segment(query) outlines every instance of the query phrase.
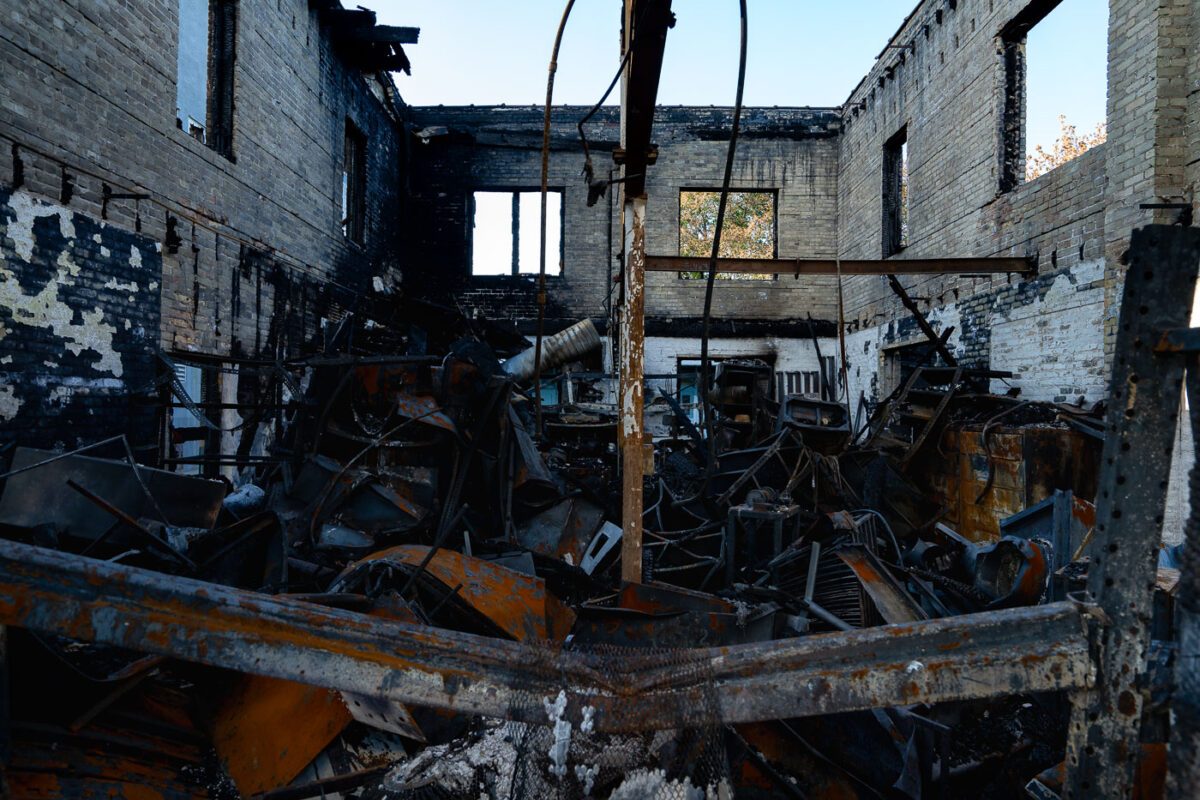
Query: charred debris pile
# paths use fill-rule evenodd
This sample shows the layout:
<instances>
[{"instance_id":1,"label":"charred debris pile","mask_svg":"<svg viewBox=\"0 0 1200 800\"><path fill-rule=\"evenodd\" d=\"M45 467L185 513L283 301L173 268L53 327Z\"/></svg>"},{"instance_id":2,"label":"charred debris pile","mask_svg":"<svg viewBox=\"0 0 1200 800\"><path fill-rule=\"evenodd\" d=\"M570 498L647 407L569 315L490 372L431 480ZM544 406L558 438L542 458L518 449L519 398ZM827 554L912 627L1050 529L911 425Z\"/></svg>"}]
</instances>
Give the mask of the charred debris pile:
<instances>
[{"instance_id":1,"label":"charred debris pile","mask_svg":"<svg viewBox=\"0 0 1200 800\"><path fill-rule=\"evenodd\" d=\"M1086 570L1100 409L1031 403L985 391L992 375L959 367L919 366L864 420L829 397L773 396L770 367L751 361L721 363L708 390L712 423L668 393L653 399L669 422L644 481L642 583L623 583L616 415L601 380L578 380L567 402L536 410L531 391L533 353L515 332L447 313L404 336L371 324L349 325L325 356L276 365L281 413L267 460L242 470L243 484L140 467L127 460L14 449L0 509L4 537L44 548L407 623L566 650L609 652L625 647L670 652L798 637L1061 600L1078 587ZM12 694L6 776L13 796L95 796L137 783L155 797L382 798L487 797L1015 797L1032 781L1049 793L1064 752L1067 705L1061 696L1034 696L673 731L556 738L554 697L545 698L548 728L491 721L175 660L152 642L141 652L12 629L8 649ZM602 342L591 322L585 321L544 342L545 368L570 363L597 372ZM1071 486L1039 479L1038 435L1073 436ZM1159 591L1169 622L1170 585Z\"/></svg>"}]
</instances>

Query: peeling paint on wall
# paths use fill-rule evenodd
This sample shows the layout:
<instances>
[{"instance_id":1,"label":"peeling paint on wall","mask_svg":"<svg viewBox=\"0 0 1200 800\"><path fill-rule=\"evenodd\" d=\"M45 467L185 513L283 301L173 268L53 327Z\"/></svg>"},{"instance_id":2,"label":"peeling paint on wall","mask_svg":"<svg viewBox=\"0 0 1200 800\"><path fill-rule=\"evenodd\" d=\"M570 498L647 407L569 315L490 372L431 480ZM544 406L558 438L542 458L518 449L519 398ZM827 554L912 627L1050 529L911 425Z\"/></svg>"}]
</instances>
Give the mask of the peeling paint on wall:
<instances>
[{"instance_id":1,"label":"peeling paint on wall","mask_svg":"<svg viewBox=\"0 0 1200 800\"><path fill-rule=\"evenodd\" d=\"M0 189L0 366L0 422L6 434L24 444L53 447L89 441L134 427L153 436L154 427L150 417L133 427L132 420L153 412L131 407L127 395L152 384L156 369L153 357L160 317L162 261L154 242L141 235L89 217L21 190Z\"/></svg>"},{"instance_id":2,"label":"peeling paint on wall","mask_svg":"<svg viewBox=\"0 0 1200 800\"><path fill-rule=\"evenodd\" d=\"M13 385L6 384L0 384L0 421L9 421L15 418L23 402L21 399L16 397Z\"/></svg>"},{"instance_id":3,"label":"peeling paint on wall","mask_svg":"<svg viewBox=\"0 0 1200 800\"><path fill-rule=\"evenodd\" d=\"M73 259L69 248L76 238L71 210L37 200L24 191L17 190L9 198L9 208L14 217L7 225L7 233L18 256L28 263L34 259L34 222L41 217L57 217L65 245L56 262L60 268L54 278L34 294L26 294L18 277L19 266L0 255L0 306L10 314L12 321L20 325L50 329L57 336L65 340L65 347L77 356L85 349L94 351L99 357L93 364L94 368L120 377L124 369L120 357L113 348L114 327L103 324L104 311L98 306L78 312L79 323L75 322L77 311L58 297L60 288L74 285L80 269Z\"/></svg>"}]
</instances>

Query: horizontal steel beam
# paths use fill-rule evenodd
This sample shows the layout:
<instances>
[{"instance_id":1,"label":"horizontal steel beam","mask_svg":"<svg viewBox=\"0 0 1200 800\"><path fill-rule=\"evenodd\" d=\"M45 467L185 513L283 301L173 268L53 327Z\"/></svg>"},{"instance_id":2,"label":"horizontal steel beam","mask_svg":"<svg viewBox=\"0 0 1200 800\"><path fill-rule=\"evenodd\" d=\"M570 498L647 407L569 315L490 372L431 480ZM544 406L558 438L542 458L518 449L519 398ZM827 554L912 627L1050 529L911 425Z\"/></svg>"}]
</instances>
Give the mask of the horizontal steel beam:
<instances>
[{"instance_id":1,"label":"horizontal steel beam","mask_svg":"<svg viewBox=\"0 0 1200 800\"><path fill-rule=\"evenodd\" d=\"M1157 353L1195 354L1200 352L1200 328L1175 328L1164 331L1159 342L1154 349Z\"/></svg>"},{"instance_id":2,"label":"horizontal steel beam","mask_svg":"<svg viewBox=\"0 0 1200 800\"><path fill-rule=\"evenodd\" d=\"M837 275L839 271L843 275L972 274L1009 273L1036 274L1036 263L1026 258L976 258L843 260L839 263L832 259L768 259L722 258L717 261L718 272L744 274L820 275ZM689 272L706 272L710 260L706 257L660 256L646 256L646 271Z\"/></svg>"},{"instance_id":3,"label":"horizontal steel beam","mask_svg":"<svg viewBox=\"0 0 1200 800\"><path fill-rule=\"evenodd\" d=\"M726 722L749 722L923 702L931 703L1086 686L1091 672L1084 615L1067 603L727 647L658 653L636 649L595 653L559 650L555 645L513 642L384 620L377 617L235 589L0 540L0 623L130 648L229 669L460 712L547 724L542 699L568 693L568 719L579 723L587 706L597 731L626 732Z\"/></svg>"}]
</instances>

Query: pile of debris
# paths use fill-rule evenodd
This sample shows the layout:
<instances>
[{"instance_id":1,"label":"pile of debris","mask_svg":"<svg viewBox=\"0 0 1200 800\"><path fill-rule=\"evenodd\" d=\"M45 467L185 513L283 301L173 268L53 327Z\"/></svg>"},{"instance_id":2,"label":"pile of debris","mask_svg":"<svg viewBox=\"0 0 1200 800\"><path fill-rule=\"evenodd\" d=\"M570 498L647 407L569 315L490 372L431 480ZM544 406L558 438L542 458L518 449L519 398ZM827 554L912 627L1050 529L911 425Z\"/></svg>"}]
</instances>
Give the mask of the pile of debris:
<instances>
[{"instance_id":1,"label":"pile of debris","mask_svg":"<svg viewBox=\"0 0 1200 800\"><path fill-rule=\"evenodd\" d=\"M239 485L86 455L15 449L0 504L3 537L42 548L432 628L585 653L649 647L689 667L686 651L921 620L1064 599L1086 568L1090 502L1067 491L1048 491L999 524L1000 536L979 542L947 523L958 517L935 487L917 484L912 465L936 456L945 439L975 431L986 449L1008 421L1057 431L1094 427L1099 410L1026 403L978 391L989 374L944 367L920 368L855 431L845 404L806 396L771 397L770 368L753 362L724 362L707 391L708 419L703 432L676 399L664 394L678 433L655 442L655 472L645 477L642 583L623 583L616 408L591 402L536 407L532 349L507 332L459 319L440 346L421 335L395 340L365 325L341 354L306 360L275 388L291 411L271 450L279 458ZM13 694L7 778L12 796L125 796L135 784L165 798L700 797L1014 797L1043 770L1063 761L1066 699L1042 695L720 727L705 695L679 730L601 734L563 722L566 695L544 698L543 725L499 722L171 659L155 641L138 652L13 629L8 648ZM543 370L582 358L595 368L601 341L590 320L542 342ZM1002 491L1000 474L988 478L986 493Z\"/></svg>"}]
</instances>

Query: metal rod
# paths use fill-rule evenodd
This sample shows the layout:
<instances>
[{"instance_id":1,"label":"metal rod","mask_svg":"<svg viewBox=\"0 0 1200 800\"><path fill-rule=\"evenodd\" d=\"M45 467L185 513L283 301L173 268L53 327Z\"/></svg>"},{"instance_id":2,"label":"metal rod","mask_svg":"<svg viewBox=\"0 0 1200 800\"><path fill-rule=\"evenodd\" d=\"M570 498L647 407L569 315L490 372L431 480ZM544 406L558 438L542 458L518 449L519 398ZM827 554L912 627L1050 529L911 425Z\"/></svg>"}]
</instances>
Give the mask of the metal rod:
<instances>
[{"instance_id":1,"label":"metal rod","mask_svg":"<svg viewBox=\"0 0 1200 800\"><path fill-rule=\"evenodd\" d=\"M1030 260L1022 258L964 258L869 260L717 258L717 270L724 273L810 275L837 275L839 271L843 275L980 274L1005 273L1036 274L1036 267ZM646 271L685 272L699 272L709 270L710 259L706 257L647 255Z\"/></svg>"}]
</instances>

